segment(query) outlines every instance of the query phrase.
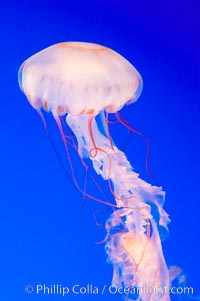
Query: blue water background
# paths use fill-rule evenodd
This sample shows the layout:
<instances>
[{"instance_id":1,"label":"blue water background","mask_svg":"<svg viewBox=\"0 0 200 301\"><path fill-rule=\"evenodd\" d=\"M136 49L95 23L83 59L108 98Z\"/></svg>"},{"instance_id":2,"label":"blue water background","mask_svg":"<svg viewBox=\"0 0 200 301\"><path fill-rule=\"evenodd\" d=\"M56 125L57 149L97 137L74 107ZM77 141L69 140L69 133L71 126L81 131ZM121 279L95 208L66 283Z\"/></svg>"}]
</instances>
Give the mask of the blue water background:
<instances>
[{"instance_id":1,"label":"blue water background","mask_svg":"<svg viewBox=\"0 0 200 301\"><path fill-rule=\"evenodd\" d=\"M30 300L121 300L121 296L88 295L52 296L46 295L26 294L24 290L25 285L50 284L60 284L68 286L75 284L85 285L89 283L100 287L111 284L112 266L107 264L103 245L97 245L91 242L101 240L105 234L96 226L92 218L91 211L97 210L98 206L89 202L90 209L82 211L82 199L65 175L50 144L39 117L19 89L17 79L18 68L25 59L44 48L62 41L83 41L99 43L115 49L133 63L140 72L144 81L144 89L138 102L123 109L121 114L134 126L146 134L151 139L151 149L150 166L158 182L166 192L165 210L171 215L170 236L163 243L164 253L168 264L177 264L183 267L188 276L188 283L195 288L196 293L200 293L199 276L200 265L199 224L199 179L200 162L199 158L200 140L199 67L199 23L198 19L199 9L198 1L104 1L81 0L67 1L8 1L2 0L0 4L1 48L1 69L0 74L1 96L1 199L0 222L1 243L0 250L0 300L8 301L13 300L23 301ZM146 146L144 139L132 134L125 149L130 161L142 178L153 183L152 179L148 177L145 167ZM117 145L123 147L128 134L122 127L112 126L112 134ZM50 114L46 114L54 140L66 162L67 160L62 152L59 135Z\"/></svg>"}]
</instances>

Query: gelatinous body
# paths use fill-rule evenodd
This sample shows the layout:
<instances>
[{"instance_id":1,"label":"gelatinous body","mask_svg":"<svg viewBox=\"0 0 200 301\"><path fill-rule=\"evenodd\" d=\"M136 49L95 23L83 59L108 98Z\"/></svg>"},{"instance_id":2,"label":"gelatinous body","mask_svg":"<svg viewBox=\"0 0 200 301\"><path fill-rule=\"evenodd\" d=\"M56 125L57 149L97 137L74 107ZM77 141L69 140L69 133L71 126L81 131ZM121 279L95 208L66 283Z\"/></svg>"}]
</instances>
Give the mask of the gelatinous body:
<instances>
[{"instance_id":1,"label":"gelatinous body","mask_svg":"<svg viewBox=\"0 0 200 301\"><path fill-rule=\"evenodd\" d=\"M111 195L115 198L116 205L106 203L113 208L113 212L107 221L105 227L107 234L105 240L105 247L109 262L114 266L112 284L121 287L128 288L128 293L126 292L125 300L133 300L130 289L137 288L138 293L134 300L147 301L166 301L171 300L168 293L169 285L169 274L162 251L161 241L159 233L161 228L167 230L168 216L163 209L165 194L161 187L153 186L139 178L128 161L125 154L114 145L108 129L108 112L116 113L117 120L128 126L120 117L118 112L125 104L129 104L137 100L142 89L142 80L140 75L134 67L124 58L114 51L106 47L94 44L77 42L68 42L54 45L34 55L21 65L18 76L20 88L24 92L32 106L38 111L44 122L44 118L41 112L41 108L51 111L57 123L68 155L68 139L65 135L60 116L66 114L66 122L75 135L78 143L77 150L81 159L90 158L96 173L102 176L104 180L108 181ZM83 190L84 194L98 201L100 201ZM101 125L97 119L99 113L101 117ZM80 189L73 174L75 185Z\"/></svg>"},{"instance_id":2,"label":"gelatinous body","mask_svg":"<svg viewBox=\"0 0 200 301\"><path fill-rule=\"evenodd\" d=\"M21 88L34 108L38 108L42 106L46 109L54 110L59 114L69 113L73 115L88 114L96 115L102 110L106 110L110 112L117 112L126 102L133 101L140 95L142 81L140 75L132 65L125 59L117 53L106 47L94 44L74 42L67 43L61 43L50 47L36 54L28 59L21 67L19 71L19 83Z\"/></svg>"}]
</instances>

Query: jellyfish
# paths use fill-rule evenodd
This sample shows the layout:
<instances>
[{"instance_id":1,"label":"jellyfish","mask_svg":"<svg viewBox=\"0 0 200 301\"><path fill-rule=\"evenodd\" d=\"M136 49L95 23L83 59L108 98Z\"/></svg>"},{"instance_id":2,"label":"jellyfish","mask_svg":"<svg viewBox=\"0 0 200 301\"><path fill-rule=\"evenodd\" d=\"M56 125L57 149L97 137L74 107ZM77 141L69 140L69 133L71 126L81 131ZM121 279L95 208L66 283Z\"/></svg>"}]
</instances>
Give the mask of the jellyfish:
<instances>
[{"instance_id":1,"label":"jellyfish","mask_svg":"<svg viewBox=\"0 0 200 301\"><path fill-rule=\"evenodd\" d=\"M52 113L57 124L66 150L68 155L68 141L61 118L65 118L65 126L69 127L76 137L77 151L81 160L88 158L91 162L95 172L108 182L111 196L115 199L115 204L103 201L113 209L105 224L106 235L104 240L106 253L109 261L113 266L113 272L112 285L125 291L123 297L126 301L132 300L145 301L170 301L169 290L170 284L169 273L163 253L161 242L161 229L168 231L169 218L163 207L165 199L165 193L161 187L152 185L140 178L131 165L124 152L117 147L110 134L108 117L110 113L115 114L117 120L129 129L133 129L126 120L122 118L119 112L125 105L132 104L139 98L142 88L142 78L134 66L121 55L109 48L97 44L81 42L63 42L47 48L35 54L26 60L21 66L18 73L19 86L33 108L39 113L45 124L43 109ZM70 166L75 185L82 193L97 201L102 201L81 189L73 173L73 167L70 160Z\"/></svg>"}]
</instances>

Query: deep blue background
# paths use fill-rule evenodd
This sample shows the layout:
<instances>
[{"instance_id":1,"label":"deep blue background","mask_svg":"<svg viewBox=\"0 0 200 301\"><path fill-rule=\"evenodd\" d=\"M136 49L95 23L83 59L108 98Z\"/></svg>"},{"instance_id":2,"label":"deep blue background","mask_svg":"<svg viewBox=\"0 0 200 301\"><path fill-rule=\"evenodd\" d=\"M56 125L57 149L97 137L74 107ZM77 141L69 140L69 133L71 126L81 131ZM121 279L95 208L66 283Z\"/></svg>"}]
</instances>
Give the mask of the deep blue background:
<instances>
[{"instance_id":1,"label":"deep blue background","mask_svg":"<svg viewBox=\"0 0 200 301\"><path fill-rule=\"evenodd\" d=\"M193 286L197 293L200 293L199 278L200 261L199 230L199 168L200 131L199 76L199 25L197 20L199 13L198 1L104 1L81 0L61 1L18 1L14 2L2 0L0 4L1 48L1 67L0 74L1 96L1 199L0 222L1 243L0 250L0 299L5 301L14 300L22 301L31 300L121 300L120 296L69 296L64 298L57 296L27 295L24 291L24 285L47 284L59 283L65 285L91 283L95 285L109 284L112 276L112 266L107 264L103 245L97 246L84 237L91 236L93 240L101 239L103 234L92 222L91 214L87 211L83 213L84 226L80 227L82 199L67 179L51 147L38 114L32 109L18 88L17 73L20 64L31 55L40 50L55 43L63 41L84 41L100 43L116 50L133 63L142 75L144 82L144 90L138 102L122 110L122 114L132 125L145 133L151 139L151 168L158 181L166 192L165 208L171 217L170 234L163 247L168 265L177 264L183 267L188 276L189 284ZM139 137L132 135L126 148L126 152L136 170L145 179L150 181L145 170L145 142ZM123 128L118 133L113 126L112 131L116 144L122 145L126 138ZM45 115L51 124L55 142L60 145L59 136L50 117Z\"/></svg>"}]
</instances>

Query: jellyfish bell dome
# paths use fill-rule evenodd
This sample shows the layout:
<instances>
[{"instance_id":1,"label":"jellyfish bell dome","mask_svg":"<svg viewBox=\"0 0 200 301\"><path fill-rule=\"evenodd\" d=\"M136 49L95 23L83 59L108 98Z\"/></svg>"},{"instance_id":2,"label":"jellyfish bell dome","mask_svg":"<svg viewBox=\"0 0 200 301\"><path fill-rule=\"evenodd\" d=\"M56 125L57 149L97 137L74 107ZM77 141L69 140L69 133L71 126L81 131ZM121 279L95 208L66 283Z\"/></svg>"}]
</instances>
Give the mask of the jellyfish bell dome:
<instances>
[{"instance_id":1,"label":"jellyfish bell dome","mask_svg":"<svg viewBox=\"0 0 200 301\"><path fill-rule=\"evenodd\" d=\"M70 113L71 115L90 114L96 115L102 110L109 112L115 112L121 109L125 104L129 104L136 101L140 95L142 88L142 79L139 73L132 64L119 54L111 49L97 44L81 42L63 42L49 47L33 55L22 64L19 70L18 75L19 86L27 97L31 105L36 109L43 107L45 110L54 112L59 115Z\"/></svg>"}]
</instances>

